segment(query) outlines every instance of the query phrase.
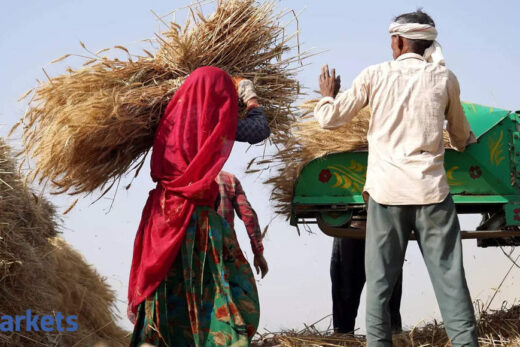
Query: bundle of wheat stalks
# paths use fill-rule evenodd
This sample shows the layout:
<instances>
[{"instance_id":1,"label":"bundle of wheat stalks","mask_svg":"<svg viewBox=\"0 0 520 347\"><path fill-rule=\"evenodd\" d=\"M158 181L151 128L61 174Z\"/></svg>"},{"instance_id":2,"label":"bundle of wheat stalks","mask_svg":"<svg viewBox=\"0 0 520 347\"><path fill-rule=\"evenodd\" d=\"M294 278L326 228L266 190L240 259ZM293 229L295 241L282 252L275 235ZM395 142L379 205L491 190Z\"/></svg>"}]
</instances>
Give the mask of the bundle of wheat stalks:
<instances>
[{"instance_id":1,"label":"bundle of wheat stalks","mask_svg":"<svg viewBox=\"0 0 520 347\"><path fill-rule=\"evenodd\" d=\"M127 333L115 325L115 316L112 310L115 299L114 293L96 271L58 235L54 209L45 199L38 197L25 187L15 171L15 164L5 143L0 138L0 299L0 314L12 316L24 315L29 308L33 316L54 315L60 311L64 316L77 315L78 330L74 332L61 331L26 331L24 322L21 331L7 332L0 332L0 346L93 346L101 341L110 341L110 346L123 346L128 344Z\"/></svg>"},{"instance_id":2,"label":"bundle of wheat stalks","mask_svg":"<svg viewBox=\"0 0 520 347\"><path fill-rule=\"evenodd\" d=\"M269 333L261 335L253 342L253 346L262 347L274 346L283 347L307 347L326 346L330 347L351 346L366 346L366 340L364 336L359 335L335 334L331 331L321 331L316 328L315 324L311 324L301 331L287 331L279 333ZM487 347L496 346L520 347L520 305L516 305L487 313L482 312L478 321L479 346ZM393 346L400 347L417 347L421 346L442 347L451 346L442 323L433 322L420 327L414 327L411 331L393 335Z\"/></svg>"},{"instance_id":3,"label":"bundle of wheat stalks","mask_svg":"<svg viewBox=\"0 0 520 347\"><path fill-rule=\"evenodd\" d=\"M366 136L370 117L370 112L368 108L361 110L347 125L331 130L321 128L317 121L313 119L310 113L317 101L311 101L301 107L307 112L299 121L294 121L290 131L282 134L277 134L277 142L281 144L273 156L256 161L255 167L266 168L272 171L269 179L264 183L272 185L272 193L271 198L276 212L289 218L294 185L302 167L310 161L330 153L345 151L363 150L368 148Z\"/></svg>"},{"instance_id":4,"label":"bundle of wheat stalks","mask_svg":"<svg viewBox=\"0 0 520 347\"><path fill-rule=\"evenodd\" d=\"M171 97L189 74L198 67L211 65L222 68L231 75L244 77L253 80L273 133L282 133L288 130L292 119L293 103L299 93L299 86L295 76L303 55L291 53L297 41L297 35L287 35L281 20L291 12L275 13L275 1L256 2L252 0L220 0L213 15L204 16L198 5L190 8L192 17L183 28L174 22L168 24L170 29L157 35L158 49L153 53L145 50L146 56L132 56L124 46L114 46L128 55L126 59L109 58L102 55L106 49L93 53L89 52L90 58L81 69L68 69L66 74L51 78L26 95L32 95L28 110L21 123L24 127L23 139L24 145L23 153L34 160L35 165L28 177L50 182L56 193L87 193L100 189L106 191L126 173L132 170L139 171L152 144L157 123ZM68 54L55 61L68 58Z\"/></svg>"}]
</instances>

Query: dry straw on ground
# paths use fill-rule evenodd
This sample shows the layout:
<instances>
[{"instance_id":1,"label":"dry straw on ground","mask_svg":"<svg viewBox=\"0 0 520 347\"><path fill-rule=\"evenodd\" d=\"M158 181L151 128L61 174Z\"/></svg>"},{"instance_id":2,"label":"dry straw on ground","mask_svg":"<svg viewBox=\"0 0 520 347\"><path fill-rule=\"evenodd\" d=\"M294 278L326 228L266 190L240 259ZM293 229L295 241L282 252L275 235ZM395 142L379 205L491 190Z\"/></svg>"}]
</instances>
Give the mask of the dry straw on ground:
<instances>
[{"instance_id":1,"label":"dry straw on ground","mask_svg":"<svg viewBox=\"0 0 520 347\"><path fill-rule=\"evenodd\" d=\"M27 309L31 309L33 315L55 315L60 311L64 316L77 315L78 330L74 332L50 332L38 331L0 332L0 346L91 346L100 341L110 342L108 346L124 346L128 344L127 333L116 325L113 309L115 298L114 293L96 271L58 235L54 209L46 200L34 194L24 186L15 170L15 165L8 147L0 138L0 312L4 315L16 316L25 314Z\"/></svg>"},{"instance_id":2,"label":"dry straw on ground","mask_svg":"<svg viewBox=\"0 0 520 347\"><path fill-rule=\"evenodd\" d=\"M268 333L257 338L253 345L259 347L275 346L284 347L315 347L324 346L329 347L352 346L366 346L365 336L334 334L330 331L320 332L313 324L300 331L288 331L281 333ZM499 346L520 347L520 304L487 313L481 313L479 321L479 345L483 347ZM433 322L420 327L416 327L409 331L393 336L393 345L397 347L417 347L421 346L444 347L450 346L443 324Z\"/></svg>"},{"instance_id":3,"label":"dry straw on ground","mask_svg":"<svg viewBox=\"0 0 520 347\"><path fill-rule=\"evenodd\" d=\"M298 54L297 35L287 35L283 21L290 22L295 19L292 11L276 13L274 1L256 2L252 0L220 0L215 11L211 16L204 16L198 5L189 8L191 16L183 29L177 23L164 23L169 29L157 35L158 51L153 53L146 51L146 56L132 56L124 46L114 47L128 56L123 60L101 56L105 50L95 53L88 53L90 58L81 69L74 70L69 68L67 73L50 79L36 87L29 102L29 108L22 121L25 156L34 159L34 168L28 177L50 182L57 193L89 193L99 189L106 191L126 173L140 168L152 144L157 123L171 97L189 73L198 67L210 65L222 68L230 74L252 79L269 120L272 131L276 134L287 132L292 120L293 104L300 91L295 74L306 54ZM71 55L64 55L59 61Z\"/></svg>"}]
</instances>

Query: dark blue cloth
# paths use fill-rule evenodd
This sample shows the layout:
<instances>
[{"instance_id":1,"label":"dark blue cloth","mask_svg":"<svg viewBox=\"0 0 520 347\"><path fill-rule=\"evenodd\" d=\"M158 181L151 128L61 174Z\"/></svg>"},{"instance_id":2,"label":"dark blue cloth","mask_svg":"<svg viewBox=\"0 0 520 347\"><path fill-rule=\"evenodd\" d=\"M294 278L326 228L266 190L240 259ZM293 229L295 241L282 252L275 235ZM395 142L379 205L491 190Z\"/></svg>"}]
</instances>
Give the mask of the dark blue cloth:
<instances>
[{"instance_id":1,"label":"dark blue cloth","mask_svg":"<svg viewBox=\"0 0 520 347\"><path fill-rule=\"evenodd\" d=\"M265 115L262 107L257 107L249 110L246 119L239 119L238 122L236 134L236 141L243 142L247 142L251 144L256 144L261 142L270 136L270 129Z\"/></svg>"},{"instance_id":2,"label":"dark blue cloth","mask_svg":"<svg viewBox=\"0 0 520 347\"><path fill-rule=\"evenodd\" d=\"M359 240L344 238L334 238L330 272L332 284L333 318L333 323L334 331L340 333L353 333L355 328L355 322L360 301L360 297L365 283L365 268L364 264L365 244L365 240ZM389 304L391 316L391 326L393 331L397 332L401 331L402 327L400 312L400 305L402 290L402 275L401 273L393 291Z\"/></svg>"}]
</instances>

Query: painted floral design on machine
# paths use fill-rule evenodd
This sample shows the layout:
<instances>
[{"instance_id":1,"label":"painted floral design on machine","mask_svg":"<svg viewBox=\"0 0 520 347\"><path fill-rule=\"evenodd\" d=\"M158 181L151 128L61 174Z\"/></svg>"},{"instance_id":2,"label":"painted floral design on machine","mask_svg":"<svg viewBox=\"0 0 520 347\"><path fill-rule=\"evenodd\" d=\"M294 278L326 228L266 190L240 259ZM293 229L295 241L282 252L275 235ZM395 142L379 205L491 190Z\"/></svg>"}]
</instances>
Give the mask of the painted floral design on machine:
<instances>
[{"instance_id":1,"label":"painted floral design on machine","mask_svg":"<svg viewBox=\"0 0 520 347\"><path fill-rule=\"evenodd\" d=\"M319 174L318 180L323 183L329 183L334 176L332 188L344 189L348 189L354 192L362 193L366 178L366 166L352 159L349 165L331 165L326 168L328 169L322 169Z\"/></svg>"}]
</instances>

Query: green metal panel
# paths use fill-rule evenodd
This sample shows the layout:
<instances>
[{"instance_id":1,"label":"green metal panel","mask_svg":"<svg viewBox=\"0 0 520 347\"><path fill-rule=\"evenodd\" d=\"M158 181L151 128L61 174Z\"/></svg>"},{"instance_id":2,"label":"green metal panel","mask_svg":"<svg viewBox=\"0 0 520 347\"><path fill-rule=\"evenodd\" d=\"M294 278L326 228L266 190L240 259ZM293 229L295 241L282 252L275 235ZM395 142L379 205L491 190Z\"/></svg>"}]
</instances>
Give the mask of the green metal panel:
<instances>
[{"instance_id":1,"label":"green metal panel","mask_svg":"<svg viewBox=\"0 0 520 347\"><path fill-rule=\"evenodd\" d=\"M311 161L302 171L297 181L294 198L293 202L304 203L330 204L339 203L364 203L361 194L366 178L367 152L344 152L330 155Z\"/></svg>"},{"instance_id":2,"label":"green metal panel","mask_svg":"<svg viewBox=\"0 0 520 347\"><path fill-rule=\"evenodd\" d=\"M293 199L293 203L297 204L318 205L322 204L325 205L333 205L356 204L356 205L360 204L364 204L364 201L360 193L359 195L329 196L331 195L323 196L295 196Z\"/></svg>"},{"instance_id":3,"label":"green metal panel","mask_svg":"<svg viewBox=\"0 0 520 347\"><path fill-rule=\"evenodd\" d=\"M513 147L511 151L512 169L512 182L515 186L519 187L520 183L520 132L516 131L514 132L513 133Z\"/></svg>"},{"instance_id":4,"label":"green metal panel","mask_svg":"<svg viewBox=\"0 0 520 347\"><path fill-rule=\"evenodd\" d=\"M488 195L453 195L453 199L456 204L505 204L516 199L518 197L514 195L510 196Z\"/></svg>"},{"instance_id":5,"label":"green metal panel","mask_svg":"<svg viewBox=\"0 0 520 347\"><path fill-rule=\"evenodd\" d=\"M518 190L511 183L511 169L513 164L511 160L509 147L513 140L514 123L511 118L506 117L485 133L478 138L478 143L471 145L463 152L458 152L454 150L447 150L445 156L445 167L450 188L451 194L476 195L513 195L518 194Z\"/></svg>"},{"instance_id":6,"label":"green metal panel","mask_svg":"<svg viewBox=\"0 0 520 347\"><path fill-rule=\"evenodd\" d=\"M511 184L511 168L514 164L509 156L509 144L513 142L512 120L506 117L493 128L480 137L477 144L470 145L465 152L459 152L452 150L447 150L445 156L445 167L451 193L455 195L519 195L519 189ZM310 162L303 169L297 181L294 199L294 203L362 203L361 193L366 179L367 152L344 152L329 155Z\"/></svg>"},{"instance_id":7,"label":"green metal panel","mask_svg":"<svg viewBox=\"0 0 520 347\"><path fill-rule=\"evenodd\" d=\"M520 202L517 201L506 205L504 206L506 218L506 224L509 225L520 225Z\"/></svg>"},{"instance_id":8,"label":"green metal panel","mask_svg":"<svg viewBox=\"0 0 520 347\"><path fill-rule=\"evenodd\" d=\"M469 146L464 153L446 149L445 160L445 167L450 188L456 204L505 204L509 207L505 207L509 217L508 222L515 225L520 224L520 217L515 222L516 208L511 207L520 201L520 135L518 127L520 115L504 110L473 104L465 103L463 107L472 129L478 138L478 142ZM368 152L347 152L331 154L312 161L304 167L295 185L293 203L301 205L336 205L363 204L361 193L365 182Z\"/></svg>"},{"instance_id":9,"label":"green metal panel","mask_svg":"<svg viewBox=\"0 0 520 347\"><path fill-rule=\"evenodd\" d=\"M462 103L464 111L472 130L478 138L510 113L510 111L487 106L480 105L472 103Z\"/></svg>"}]
</instances>

